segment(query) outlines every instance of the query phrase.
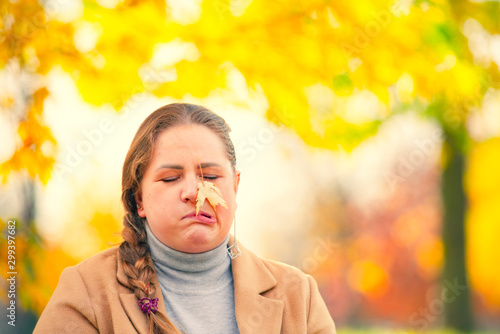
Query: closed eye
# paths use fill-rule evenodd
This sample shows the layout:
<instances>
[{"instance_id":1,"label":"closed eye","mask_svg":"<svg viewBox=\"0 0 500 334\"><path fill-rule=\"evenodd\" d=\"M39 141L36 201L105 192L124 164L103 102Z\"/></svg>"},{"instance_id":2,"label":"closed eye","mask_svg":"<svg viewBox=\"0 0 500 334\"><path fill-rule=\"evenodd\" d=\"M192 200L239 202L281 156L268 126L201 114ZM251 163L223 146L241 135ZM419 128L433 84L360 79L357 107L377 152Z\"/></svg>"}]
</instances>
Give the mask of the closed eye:
<instances>
[{"instance_id":1,"label":"closed eye","mask_svg":"<svg viewBox=\"0 0 500 334\"><path fill-rule=\"evenodd\" d=\"M172 182L177 180L179 178L177 177L169 177L171 178L162 179L163 182Z\"/></svg>"},{"instance_id":2,"label":"closed eye","mask_svg":"<svg viewBox=\"0 0 500 334\"><path fill-rule=\"evenodd\" d=\"M162 181L166 183L175 181L179 179L179 177L168 177L170 178L162 179ZM212 175L204 175L204 179L209 180L215 180L219 178L218 176Z\"/></svg>"}]
</instances>

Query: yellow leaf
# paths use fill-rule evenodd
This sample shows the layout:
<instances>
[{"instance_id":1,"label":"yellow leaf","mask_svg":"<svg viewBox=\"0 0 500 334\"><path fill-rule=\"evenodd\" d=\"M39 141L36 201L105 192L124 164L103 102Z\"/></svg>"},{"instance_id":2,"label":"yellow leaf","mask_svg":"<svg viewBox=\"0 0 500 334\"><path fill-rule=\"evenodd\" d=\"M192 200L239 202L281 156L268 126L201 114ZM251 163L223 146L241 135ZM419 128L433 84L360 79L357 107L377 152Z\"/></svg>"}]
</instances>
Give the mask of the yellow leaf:
<instances>
[{"instance_id":1,"label":"yellow leaf","mask_svg":"<svg viewBox=\"0 0 500 334\"><path fill-rule=\"evenodd\" d=\"M204 203L207 198L209 202L216 212L216 205L220 204L221 205L226 208L228 208L226 203L221 194L219 189L213 183L206 181L202 181L204 182L198 183L198 193L196 201L196 214L197 216L201 207Z\"/></svg>"}]
</instances>

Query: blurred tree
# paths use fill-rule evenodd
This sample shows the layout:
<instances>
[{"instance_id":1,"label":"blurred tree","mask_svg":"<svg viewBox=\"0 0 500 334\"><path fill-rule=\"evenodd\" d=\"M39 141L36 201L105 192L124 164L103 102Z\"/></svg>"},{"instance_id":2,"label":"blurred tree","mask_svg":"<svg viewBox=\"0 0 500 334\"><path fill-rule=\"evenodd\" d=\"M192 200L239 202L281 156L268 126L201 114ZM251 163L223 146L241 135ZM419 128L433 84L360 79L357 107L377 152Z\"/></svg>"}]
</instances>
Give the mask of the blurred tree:
<instances>
[{"instance_id":1,"label":"blurred tree","mask_svg":"<svg viewBox=\"0 0 500 334\"><path fill-rule=\"evenodd\" d=\"M435 119L444 132L445 161L442 186L444 213L443 237L445 252L443 280L467 282L464 255L464 216L466 201L462 186L464 160L470 150L471 142L465 125L471 109L480 105L482 97L498 78L498 68L489 62L477 64L471 42L462 34L468 26L480 26L491 34L500 31L498 20L499 2L474 3L462 1L376 1L336 2L324 0L302 1L225 0L203 1L199 7L195 2L188 8L179 1L161 1L84 1L81 15L67 23L61 23L62 4L54 0L44 2L44 11L36 1L20 0L2 4L2 25L1 38L5 47L0 50L0 66L14 68L35 75L44 75L57 64L71 74L86 101L98 105L110 103L118 110L139 92L151 92L159 96L183 97L188 94L202 98L218 87L224 89L235 70L243 75L249 90L263 90L269 102L267 117L272 121L291 128L309 145L332 149L351 149L376 131L379 124L392 115L411 110ZM25 169L45 183L49 178L54 154L42 144L54 142L49 129L43 127L42 106L48 92L41 86L26 91L23 102L11 97L1 99L4 107L10 110L19 103L25 106L15 113L20 143L12 158L0 166L1 175ZM470 329L472 324L468 293L464 293L459 301L446 308L447 325L464 330Z\"/></svg>"}]
</instances>

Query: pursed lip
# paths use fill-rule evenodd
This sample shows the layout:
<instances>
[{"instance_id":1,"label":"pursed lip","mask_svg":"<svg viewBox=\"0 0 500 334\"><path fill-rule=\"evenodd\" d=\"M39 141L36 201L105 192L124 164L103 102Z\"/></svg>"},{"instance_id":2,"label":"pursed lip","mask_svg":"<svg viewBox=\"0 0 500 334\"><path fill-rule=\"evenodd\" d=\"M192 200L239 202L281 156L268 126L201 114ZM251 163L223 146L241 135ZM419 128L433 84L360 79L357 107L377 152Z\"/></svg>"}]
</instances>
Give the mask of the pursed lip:
<instances>
[{"instance_id":1,"label":"pursed lip","mask_svg":"<svg viewBox=\"0 0 500 334\"><path fill-rule=\"evenodd\" d=\"M192 218L199 221L203 223L212 224L216 223L216 218L204 211L199 211L197 216L195 211L194 211L183 217L183 219L190 218Z\"/></svg>"}]
</instances>

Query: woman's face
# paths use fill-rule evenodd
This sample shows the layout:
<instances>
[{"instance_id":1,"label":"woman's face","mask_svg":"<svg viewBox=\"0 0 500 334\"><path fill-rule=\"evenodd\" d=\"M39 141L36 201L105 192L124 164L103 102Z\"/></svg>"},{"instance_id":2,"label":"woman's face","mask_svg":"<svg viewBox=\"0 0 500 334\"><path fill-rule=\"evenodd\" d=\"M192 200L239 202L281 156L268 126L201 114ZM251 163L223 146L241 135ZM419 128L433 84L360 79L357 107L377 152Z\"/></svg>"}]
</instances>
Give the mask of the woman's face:
<instances>
[{"instance_id":1,"label":"woman's face","mask_svg":"<svg viewBox=\"0 0 500 334\"><path fill-rule=\"evenodd\" d=\"M144 174L140 190L136 195L136 200L139 205L138 214L142 217L146 217L150 227L155 236L164 244L179 251L190 253L198 253L210 250L220 245L228 234L233 221L236 208L236 195L238 188L240 176L240 172L233 172L230 162L226 155L222 140L211 130L204 126L198 125L180 125L163 131L157 138L154 148L152 159ZM195 217L198 183L202 181L202 172L205 181L214 183L219 190L227 204L228 208L217 205L215 210L206 199L201 208L199 214ZM209 214L211 219L202 218L202 214Z\"/></svg>"}]
</instances>

